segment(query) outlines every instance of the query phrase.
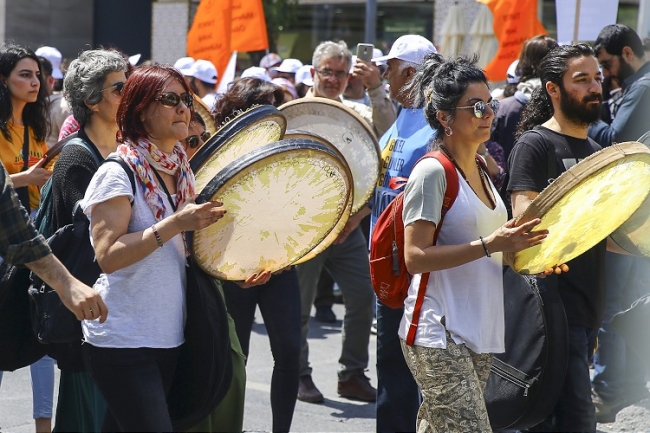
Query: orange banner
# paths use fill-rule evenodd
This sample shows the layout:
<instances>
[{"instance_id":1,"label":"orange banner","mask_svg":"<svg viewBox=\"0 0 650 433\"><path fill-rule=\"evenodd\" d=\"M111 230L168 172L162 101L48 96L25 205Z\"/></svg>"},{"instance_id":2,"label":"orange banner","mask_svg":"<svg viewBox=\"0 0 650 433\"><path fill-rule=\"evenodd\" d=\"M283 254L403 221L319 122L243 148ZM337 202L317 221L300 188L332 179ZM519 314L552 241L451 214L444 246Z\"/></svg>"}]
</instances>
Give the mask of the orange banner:
<instances>
[{"instance_id":1,"label":"orange banner","mask_svg":"<svg viewBox=\"0 0 650 433\"><path fill-rule=\"evenodd\" d=\"M219 80L225 69L230 58L231 22L232 0L202 0L199 4L190 30L187 36L187 55L197 59L202 59L211 61L217 69Z\"/></svg>"},{"instance_id":2,"label":"orange banner","mask_svg":"<svg viewBox=\"0 0 650 433\"><path fill-rule=\"evenodd\" d=\"M201 0L197 10L190 30L187 36L187 55L199 59L203 59L211 61L217 69L220 80L225 71L232 53L236 51L254 51L268 49L269 46L262 0Z\"/></svg>"},{"instance_id":3,"label":"orange banner","mask_svg":"<svg viewBox=\"0 0 650 433\"><path fill-rule=\"evenodd\" d=\"M231 51L244 52L265 50L269 48L266 24L262 0L232 0L232 19L231 42Z\"/></svg>"},{"instance_id":4,"label":"orange banner","mask_svg":"<svg viewBox=\"0 0 650 433\"><path fill-rule=\"evenodd\" d=\"M547 33L537 16L537 0L476 0L490 7L493 14L493 26L495 35L499 42L499 48L493 60L485 67L485 71L490 81L498 81L505 80L507 69L512 62L519 58L520 51L525 41L534 36Z\"/></svg>"}]
</instances>

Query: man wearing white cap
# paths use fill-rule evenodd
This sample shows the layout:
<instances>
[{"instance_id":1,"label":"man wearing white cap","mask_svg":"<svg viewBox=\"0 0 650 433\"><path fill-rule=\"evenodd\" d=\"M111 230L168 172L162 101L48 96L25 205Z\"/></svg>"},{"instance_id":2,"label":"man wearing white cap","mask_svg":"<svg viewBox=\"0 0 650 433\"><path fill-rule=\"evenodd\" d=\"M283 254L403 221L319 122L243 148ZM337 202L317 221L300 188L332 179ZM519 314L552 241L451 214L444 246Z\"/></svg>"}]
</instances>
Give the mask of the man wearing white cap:
<instances>
[{"instance_id":1,"label":"man wearing white cap","mask_svg":"<svg viewBox=\"0 0 650 433\"><path fill-rule=\"evenodd\" d=\"M216 68L213 63L207 60L200 59L195 61L193 65L190 68L187 75L191 77L189 81L193 90L202 100L209 109L212 110L216 104L217 96L215 86L216 85L218 76Z\"/></svg>"},{"instance_id":2,"label":"man wearing white cap","mask_svg":"<svg viewBox=\"0 0 650 433\"><path fill-rule=\"evenodd\" d=\"M63 74L60 68L62 60L62 54L55 47L43 46L36 50L35 54L41 58L46 60L50 65L42 61L45 78L47 85L49 105L50 129L46 138L48 149L58 142L58 137L60 129L65 120L72 112L61 92L53 90L59 87L55 85L63 79Z\"/></svg>"},{"instance_id":3,"label":"man wearing white cap","mask_svg":"<svg viewBox=\"0 0 650 433\"><path fill-rule=\"evenodd\" d=\"M184 76L189 77L190 77L190 72L192 67L196 60L192 57L181 57L174 63L174 67L181 72Z\"/></svg>"},{"instance_id":4,"label":"man wearing white cap","mask_svg":"<svg viewBox=\"0 0 650 433\"><path fill-rule=\"evenodd\" d=\"M305 96L308 92L309 88L313 86L313 80L311 74L312 64L307 64L309 65L304 65L296 71L295 78L295 86L297 91L300 98Z\"/></svg>"},{"instance_id":5,"label":"man wearing white cap","mask_svg":"<svg viewBox=\"0 0 650 433\"><path fill-rule=\"evenodd\" d=\"M276 53L267 53L260 61L259 67L261 67L267 69L267 70L273 67L280 65L282 61L283 60L281 56Z\"/></svg>"},{"instance_id":6,"label":"man wearing white cap","mask_svg":"<svg viewBox=\"0 0 650 433\"><path fill-rule=\"evenodd\" d=\"M416 83L416 69L437 53L432 43L425 38L417 35L403 35L394 42L388 55L371 59L375 62L387 62L387 68L384 76L388 81L390 88L390 98L400 103L402 107L395 122L381 138L379 142L382 162L379 183L370 204L372 208L371 232L378 217L399 191L389 188L390 179L397 177L408 178L416 161L426 153L428 145L435 136L435 132L427 122L422 108L415 105L411 90ZM404 309L392 309L377 301L377 375L378 379L377 396L377 432L415 431L419 406L419 390L403 357L398 334L398 330Z\"/></svg>"},{"instance_id":7,"label":"man wearing white cap","mask_svg":"<svg viewBox=\"0 0 650 433\"><path fill-rule=\"evenodd\" d=\"M266 81L270 82L272 80L271 77L266 69L262 67L257 67L253 66L244 70L239 78L257 78Z\"/></svg>"},{"instance_id":8,"label":"man wearing white cap","mask_svg":"<svg viewBox=\"0 0 650 433\"><path fill-rule=\"evenodd\" d=\"M360 219L367 214L351 216L336 242L313 259L297 266L301 295L301 342L300 375L298 399L305 402L317 403L323 401L324 397L312 380L307 337L312 306L316 295L318 282L323 268L327 270L342 291L345 308L341 354L339 360L337 392L340 396L365 401L376 401L376 393L364 371L368 368L370 332L373 316L374 295L370 279L367 243L359 225ZM351 63L352 55L345 45L328 41L318 45L314 51L311 71L314 85L305 97L322 97L338 101L360 113L369 125L373 126L373 115L370 108L364 105L341 100L341 96L347 84ZM394 117L387 123L385 130L394 121Z\"/></svg>"},{"instance_id":9,"label":"man wearing white cap","mask_svg":"<svg viewBox=\"0 0 650 433\"><path fill-rule=\"evenodd\" d=\"M298 70L304 65L300 60L292 58L288 58L283 60L279 66L270 69L277 75L272 78L285 78L289 80L293 84L295 84L295 75Z\"/></svg>"}]
</instances>

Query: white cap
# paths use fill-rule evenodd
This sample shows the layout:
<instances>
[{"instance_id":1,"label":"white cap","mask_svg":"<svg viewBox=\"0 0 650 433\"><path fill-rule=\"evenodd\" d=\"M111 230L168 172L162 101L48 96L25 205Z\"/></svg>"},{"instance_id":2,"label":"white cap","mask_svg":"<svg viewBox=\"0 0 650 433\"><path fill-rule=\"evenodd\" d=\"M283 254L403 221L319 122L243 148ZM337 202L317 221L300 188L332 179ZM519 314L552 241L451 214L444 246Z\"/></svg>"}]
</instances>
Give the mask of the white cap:
<instances>
[{"instance_id":1,"label":"white cap","mask_svg":"<svg viewBox=\"0 0 650 433\"><path fill-rule=\"evenodd\" d=\"M520 80L520 78L516 73L516 69L519 62L519 60L517 59L511 63L507 70L507 83L510 84L518 84Z\"/></svg>"},{"instance_id":2,"label":"white cap","mask_svg":"<svg viewBox=\"0 0 650 433\"><path fill-rule=\"evenodd\" d=\"M37 49L35 53L38 57L39 56L46 58L52 65L52 77L55 79L63 79L63 75L60 67L62 60L62 55L60 51L56 48L47 46L44 46Z\"/></svg>"},{"instance_id":3,"label":"white cap","mask_svg":"<svg viewBox=\"0 0 650 433\"><path fill-rule=\"evenodd\" d=\"M296 59L288 58L283 60L279 67L273 67L272 70L275 71L285 73L295 73L303 66L302 62Z\"/></svg>"},{"instance_id":4,"label":"white cap","mask_svg":"<svg viewBox=\"0 0 650 433\"><path fill-rule=\"evenodd\" d=\"M281 87L285 90L286 90L291 94L294 99L298 99L298 95L294 85L288 79L279 77L280 78L274 78L271 82Z\"/></svg>"},{"instance_id":5,"label":"white cap","mask_svg":"<svg viewBox=\"0 0 650 433\"><path fill-rule=\"evenodd\" d=\"M189 76L191 69L192 65L195 63L195 59L192 57L181 57L174 63L174 67L178 70L184 75Z\"/></svg>"},{"instance_id":6,"label":"white cap","mask_svg":"<svg viewBox=\"0 0 650 433\"><path fill-rule=\"evenodd\" d=\"M282 62L282 57L275 53L267 53L260 61L259 67L266 68L270 68Z\"/></svg>"},{"instance_id":7,"label":"white cap","mask_svg":"<svg viewBox=\"0 0 650 433\"><path fill-rule=\"evenodd\" d=\"M295 78L294 80L296 84L303 84L310 87L314 85L312 77L311 72L312 65L304 65L298 69L295 74Z\"/></svg>"},{"instance_id":8,"label":"white cap","mask_svg":"<svg viewBox=\"0 0 650 433\"><path fill-rule=\"evenodd\" d=\"M373 48L373 58L379 58L383 56L384 55L382 51L381 50L377 48ZM383 64L385 64L385 61L380 61L378 62L374 62L378 65Z\"/></svg>"},{"instance_id":9,"label":"white cap","mask_svg":"<svg viewBox=\"0 0 650 433\"><path fill-rule=\"evenodd\" d=\"M420 64L427 55L438 52L432 43L424 37L417 35L405 35L398 38L393 44L388 55L375 58L372 59L372 62L384 62L388 60L397 58L398 59L416 64Z\"/></svg>"},{"instance_id":10,"label":"white cap","mask_svg":"<svg viewBox=\"0 0 650 433\"><path fill-rule=\"evenodd\" d=\"M257 78L266 81L271 82L271 78L266 69L262 67L253 66L244 70L239 78Z\"/></svg>"},{"instance_id":11,"label":"white cap","mask_svg":"<svg viewBox=\"0 0 650 433\"><path fill-rule=\"evenodd\" d=\"M189 71L187 75L191 76L209 84L216 84L218 76L216 68L213 63L207 60L199 59L192 66Z\"/></svg>"}]
</instances>

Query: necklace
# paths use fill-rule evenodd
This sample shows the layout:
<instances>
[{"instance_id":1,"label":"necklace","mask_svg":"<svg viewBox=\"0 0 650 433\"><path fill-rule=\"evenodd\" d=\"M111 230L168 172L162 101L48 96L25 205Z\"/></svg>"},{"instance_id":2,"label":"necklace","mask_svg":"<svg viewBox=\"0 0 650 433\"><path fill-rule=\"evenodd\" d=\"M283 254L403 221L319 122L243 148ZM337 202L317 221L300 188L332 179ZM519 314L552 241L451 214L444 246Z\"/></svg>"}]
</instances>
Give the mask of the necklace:
<instances>
[{"instance_id":1,"label":"necklace","mask_svg":"<svg viewBox=\"0 0 650 433\"><path fill-rule=\"evenodd\" d=\"M484 171L477 158L475 156L475 162L477 166L479 173L481 184L486 195L490 203L492 209L496 209L496 203L491 191L487 184L488 184ZM445 155L453 164L459 172L470 188L475 194L478 198L478 195L472 186L469 182L464 172L453 157L448 150L444 145L440 145L440 149Z\"/></svg>"}]
</instances>

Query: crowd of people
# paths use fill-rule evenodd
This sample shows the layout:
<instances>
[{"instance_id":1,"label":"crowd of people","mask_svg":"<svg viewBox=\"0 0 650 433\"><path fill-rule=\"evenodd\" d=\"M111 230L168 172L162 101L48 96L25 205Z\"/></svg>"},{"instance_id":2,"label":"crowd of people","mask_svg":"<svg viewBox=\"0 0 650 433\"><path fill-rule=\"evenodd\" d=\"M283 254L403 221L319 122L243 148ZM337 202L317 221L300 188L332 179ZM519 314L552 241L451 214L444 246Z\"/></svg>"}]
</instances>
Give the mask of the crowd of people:
<instances>
[{"instance_id":1,"label":"crowd of people","mask_svg":"<svg viewBox=\"0 0 650 433\"><path fill-rule=\"evenodd\" d=\"M188 159L210 138L205 119L197 111L198 99L211 111L213 125L221 125L254 105L279 105L297 98L327 98L355 111L378 138L382 163L376 188L368 204L352 215L334 243L310 261L273 273L265 271L238 282L216 281L227 308L230 340L232 373L225 396L212 412L188 431L243 431L247 356L256 308L260 310L267 330L274 362L270 395L273 431L290 431L297 400L318 404L326 399L312 379L308 339L313 305L336 284L342 294L344 310L337 390L340 397L376 403L376 431L491 431L489 416L483 396L494 354L504 352L503 254L521 251L544 242L549 231L536 229L538 218L516 227L513 221L552 180L547 171L549 152L559 174L590 155L617 142L638 140L650 127L650 63L641 38L626 25L605 26L594 44L561 45L544 34L526 41L503 89L493 89L472 55L446 58L422 35L402 35L385 55L378 51L370 61L355 58L344 42L325 41L316 46L310 64L270 53L239 75L223 94L217 94L218 71L208 60L183 57L172 66L149 61L137 67L115 49L86 49L62 71L60 52L49 46L35 51L9 43L0 50L0 219L0 257L9 263L25 264L58 291L62 301L81 322L83 341L48 345L47 356L31 365L36 431L62 431L172 431L174 427L167 403L184 339L187 246L186 233L213 225L229 211L218 201L195 204L195 181ZM648 259L627 254L608 238L571 261L554 266L536 277L555 274L568 322L569 356L566 379L552 415L529 431L596 431L596 422L611 422L622 408L648 396L644 364L608 324L612 317L650 290ZM392 178L408 178L404 188L405 261L412 278L403 309L392 309L374 297L367 244L378 217L399 192L389 186ZM41 186L50 180L52 191L52 231L71 223L79 206L90 222L90 239L99 269L93 288L78 282L50 252L46 241L29 220L39 211ZM442 212L448 181L443 163L432 157L415 164L429 150L439 150L451 163L459 176L459 193L442 226ZM377 337L377 387L368 379L370 335L375 322ZM65 142L52 171L46 168L44 155L61 140ZM56 415L52 413L55 360L61 372ZM426 290L421 311L413 312L421 280ZM415 313L421 316L410 341Z\"/></svg>"}]
</instances>

